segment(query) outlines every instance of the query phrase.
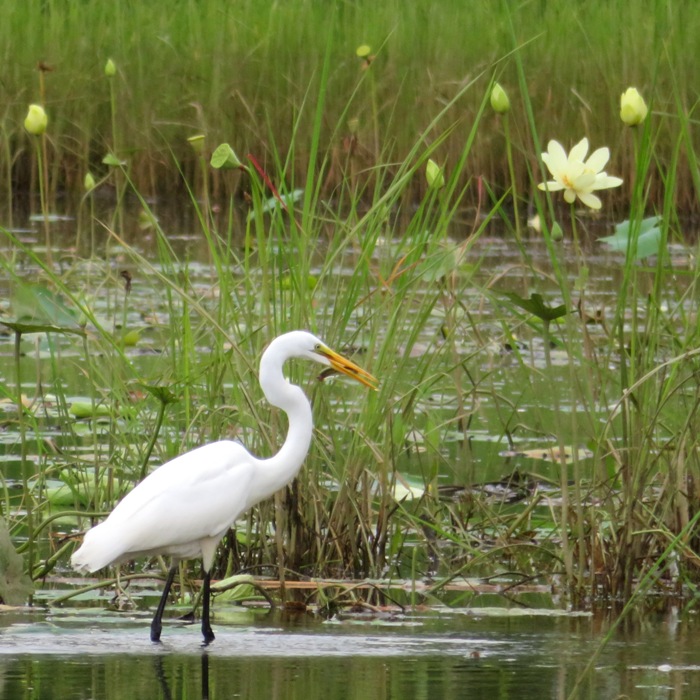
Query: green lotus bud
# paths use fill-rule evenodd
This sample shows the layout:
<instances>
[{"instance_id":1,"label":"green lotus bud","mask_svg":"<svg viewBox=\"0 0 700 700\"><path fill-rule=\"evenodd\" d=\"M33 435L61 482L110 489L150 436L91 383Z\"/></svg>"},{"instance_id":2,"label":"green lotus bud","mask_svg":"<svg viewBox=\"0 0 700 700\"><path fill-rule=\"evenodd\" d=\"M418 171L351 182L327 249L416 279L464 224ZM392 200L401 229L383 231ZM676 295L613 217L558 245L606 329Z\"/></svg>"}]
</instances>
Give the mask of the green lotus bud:
<instances>
[{"instance_id":1,"label":"green lotus bud","mask_svg":"<svg viewBox=\"0 0 700 700\"><path fill-rule=\"evenodd\" d=\"M87 193L91 191L96 187L96 182L94 177L91 172L88 171L85 176L84 181L84 187Z\"/></svg>"},{"instance_id":2,"label":"green lotus bud","mask_svg":"<svg viewBox=\"0 0 700 700\"><path fill-rule=\"evenodd\" d=\"M630 126L635 126L641 123L646 117L648 113L647 105L636 88L630 87L621 95L620 106L620 117L623 122Z\"/></svg>"},{"instance_id":3,"label":"green lotus bud","mask_svg":"<svg viewBox=\"0 0 700 700\"><path fill-rule=\"evenodd\" d=\"M243 167L242 163L231 147L228 143L223 143L217 147L212 155L210 162L211 166L216 169L230 169Z\"/></svg>"},{"instance_id":4,"label":"green lotus bud","mask_svg":"<svg viewBox=\"0 0 700 700\"><path fill-rule=\"evenodd\" d=\"M198 134L190 137L189 136L187 140L190 145L195 153L199 154L203 153L204 149L205 141L205 134Z\"/></svg>"},{"instance_id":5,"label":"green lotus bud","mask_svg":"<svg viewBox=\"0 0 700 700\"><path fill-rule=\"evenodd\" d=\"M490 102L491 106L496 113L502 114L508 112L510 108L510 101L503 87L498 83L494 83L490 97Z\"/></svg>"},{"instance_id":6,"label":"green lotus bud","mask_svg":"<svg viewBox=\"0 0 700 700\"><path fill-rule=\"evenodd\" d=\"M358 46L356 50L356 55L360 58L364 58L364 59L368 58L371 52L371 48L368 44L363 44Z\"/></svg>"},{"instance_id":7,"label":"green lotus bud","mask_svg":"<svg viewBox=\"0 0 700 700\"><path fill-rule=\"evenodd\" d=\"M106 62L104 69L104 75L109 78L116 76L116 66L113 60L110 57Z\"/></svg>"},{"instance_id":8,"label":"green lotus bud","mask_svg":"<svg viewBox=\"0 0 700 700\"><path fill-rule=\"evenodd\" d=\"M443 171L437 163L431 159L429 159L427 164L425 173L429 188L434 189L441 189L445 184L445 179Z\"/></svg>"},{"instance_id":9,"label":"green lotus bud","mask_svg":"<svg viewBox=\"0 0 700 700\"><path fill-rule=\"evenodd\" d=\"M28 133L35 135L42 135L46 130L48 122L48 118L46 113L42 106L35 104L31 104L29 107L28 113L24 121L24 126Z\"/></svg>"},{"instance_id":10,"label":"green lotus bud","mask_svg":"<svg viewBox=\"0 0 700 700\"><path fill-rule=\"evenodd\" d=\"M551 239L556 242L563 240L564 236L563 230L560 224L555 221L552 225L550 232Z\"/></svg>"}]
</instances>

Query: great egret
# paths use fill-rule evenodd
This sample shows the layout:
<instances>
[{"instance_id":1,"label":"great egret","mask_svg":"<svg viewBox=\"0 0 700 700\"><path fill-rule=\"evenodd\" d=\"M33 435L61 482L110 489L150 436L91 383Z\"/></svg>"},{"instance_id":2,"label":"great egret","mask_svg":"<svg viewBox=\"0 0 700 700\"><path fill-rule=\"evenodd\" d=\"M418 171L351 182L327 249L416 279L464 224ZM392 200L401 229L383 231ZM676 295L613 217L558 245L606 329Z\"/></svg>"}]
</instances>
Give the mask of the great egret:
<instances>
[{"instance_id":1,"label":"great egret","mask_svg":"<svg viewBox=\"0 0 700 700\"><path fill-rule=\"evenodd\" d=\"M72 555L71 564L77 571L94 572L111 564L144 556L167 555L173 558L161 599L151 625L151 641L160 641L162 617L179 560L201 557L203 564L203 592L202 631L205 645L214 640L209 618L210 596L210 574L218 543L239 516L289 483L297 474L308 452L312 437L312 412L310 403L301 388L288 382L283 375L283 365L289 358L306 358L330 367L373 389L377 389L377 380L351 361L327 347L322 341L306 331L293 331L273 339L260 360L259 379L263 392L270 403L286 412L288 419L288 433L282 449L272 458L261 459L251 455L239 442L224 440L205 445L175 458L155 470L123 498L106 520L88 531L80 548Z\"/></svg>"}]
</instances>

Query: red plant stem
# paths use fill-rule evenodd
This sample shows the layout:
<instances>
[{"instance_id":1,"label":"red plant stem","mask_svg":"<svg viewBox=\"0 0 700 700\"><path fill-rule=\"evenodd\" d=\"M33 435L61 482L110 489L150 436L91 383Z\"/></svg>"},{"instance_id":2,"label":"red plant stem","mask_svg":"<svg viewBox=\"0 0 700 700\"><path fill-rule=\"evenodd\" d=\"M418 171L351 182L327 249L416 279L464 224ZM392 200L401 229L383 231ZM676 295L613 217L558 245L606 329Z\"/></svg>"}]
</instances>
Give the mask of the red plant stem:
<instances>
[{"instance_id":1,"label":"red plant stem","mask_svg":"<svg viewBox=\"0 0 700 700\"><path fill-rule=\"evenodd\" d=\"M284 210L288 212L287 205L280 195L273 183L257 160L252 154L247 154L246 158L250 161L264 181Z\"/></svg>"}]
</instances>

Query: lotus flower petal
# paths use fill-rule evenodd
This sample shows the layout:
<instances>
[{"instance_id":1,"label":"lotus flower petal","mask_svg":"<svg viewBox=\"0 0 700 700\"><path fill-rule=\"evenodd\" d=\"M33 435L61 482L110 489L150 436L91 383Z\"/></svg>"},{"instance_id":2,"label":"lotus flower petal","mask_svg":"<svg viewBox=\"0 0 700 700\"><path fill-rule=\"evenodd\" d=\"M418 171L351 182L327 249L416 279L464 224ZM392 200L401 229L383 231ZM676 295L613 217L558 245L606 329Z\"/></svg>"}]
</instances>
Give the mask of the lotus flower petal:
<instances>
[{"instance_id":1,"label":"lotus flower petal","mask_svg":"<svg viewBox=\"0 0 700 700\"><path fill-rule=\"evenodd\" d=\"M602 205L601 200L591 193L596 190L612 188L622 184L622 178L608 175L603 169L609 160L611 151L606 147L597 148L586 161L589 145L588 139L584 137L571 150L568 155L562 145L557 140L549 140L547 152L541 154L543 162L551 173L553 180L538 184L539 190L552 191L564 191L564 200L571 204L578 198L587 206L593 209L600 209Z\"/></svg>"}]
</instances>

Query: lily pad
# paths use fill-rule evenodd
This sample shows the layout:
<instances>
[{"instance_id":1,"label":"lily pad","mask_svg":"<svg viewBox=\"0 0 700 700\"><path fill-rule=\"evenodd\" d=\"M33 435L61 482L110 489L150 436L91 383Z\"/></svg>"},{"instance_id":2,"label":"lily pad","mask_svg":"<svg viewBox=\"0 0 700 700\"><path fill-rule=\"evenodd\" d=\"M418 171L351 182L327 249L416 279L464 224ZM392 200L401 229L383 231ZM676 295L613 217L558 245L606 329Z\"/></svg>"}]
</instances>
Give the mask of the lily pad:
<instances>
[{"instance_id":1,"label":"lily pad","mask_svg":"<svg viewBox=\"0 0 700 700\"><path fill-rule=\"evenodd\" d=\"M303 195L304 190L300 189L296 189L289 193L280 195L280 199L284 202L285 206L299 201ZM278 198L273 196L266 200L261 207L261 213L265 214L280 207L281 203ZM248 220L254 220L257 212L253 210L248 214Z\"/></svg>"},{"instance_id":2,"label":"lily pad","mask_svg":"<svg viewBox=\"0 0 700 700\"><path fill-rule=\"evenodd\" d=\"M561 464L569 464L573 462L575 457L579 460L588 459L593 457L593 453L589 450L585 448L574 449L573 447L565 446L562 451L558 446L544 446L546 447L526 450L511 450L499 452L499 455L505 457L516 457L539 460Z\"/></svg>"},{"instance_id":3,"label":"lily pad","mask_svg":"<svg viewBox=\"0 0 700 700\"><path fill-rule=\"evenodd\" d=\"M42 285L20 284L17 288L12 304L15 315L15 320L3 320L2 323L16 332L22 333L51 332L72 333L83 335L84 331L77 311L66 303L63 298Z\"/></svg>"},{"instance_id":4,"label":"lily pad","mask_svg":"<svg viewBox=\"0 0 700 700\"><path fill-rule=\"evenodd\" d=\"M635 260L658 254L661 238L661 230L659 226L662 217L654 216L642 220L639 229L635 254ZM630 237L631 221L627 220L616 225L614 234L597 240L605 244L612 250L626 253L630 248Z\"/></svg>"},{"instance_id":5,"label":"lily pad","mask_svg":"<svg viewBox=\"0 0 700 700\"><path fill-rule=\"evenodd\" d=\"M513 292L504 292L503 294L515 305L534 315L543 321L550 322L566 315L568 312L565 304L554 306L549 306L545 303L541 294L537 293L532 293L528 299L524 298Z\"/></svg>"},{"instance_id":6,"label":"lily pad","mask_svg":"<svg viewBox=\"0 0 700 700\"><path fill-rule=\"evenodd\" d=\"M68 409L70 414L79 419L109 416L111 413L111 407L103 403L95 404L89 401L74 401Z\"/></svg>"}]
</instances>

